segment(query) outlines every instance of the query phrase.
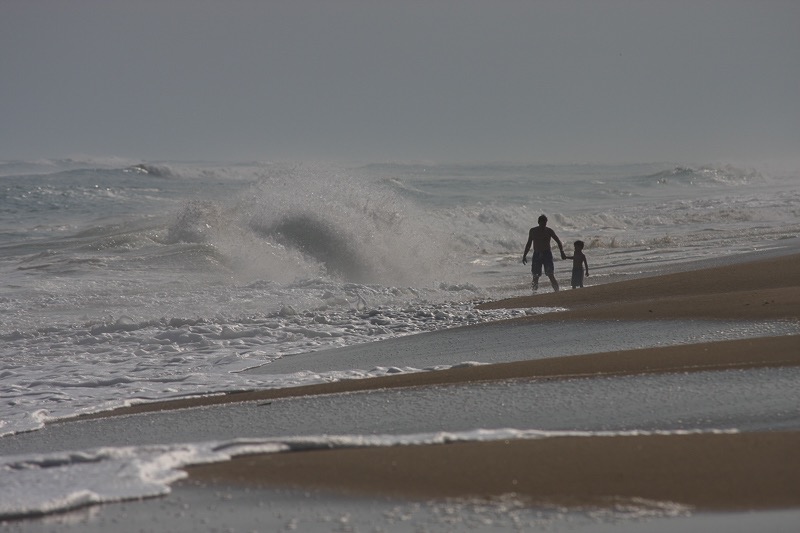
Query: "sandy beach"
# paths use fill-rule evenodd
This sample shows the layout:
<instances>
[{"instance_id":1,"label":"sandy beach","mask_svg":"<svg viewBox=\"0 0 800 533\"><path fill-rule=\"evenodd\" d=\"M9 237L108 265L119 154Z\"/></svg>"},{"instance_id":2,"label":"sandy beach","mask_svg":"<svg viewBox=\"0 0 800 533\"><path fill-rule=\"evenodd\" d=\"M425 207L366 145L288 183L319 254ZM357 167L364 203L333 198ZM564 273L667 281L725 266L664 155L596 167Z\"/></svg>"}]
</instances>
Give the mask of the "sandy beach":
<instances>
[{"instance_id":1,"label":"sandy beach","mask_svg":"<svg viewBox=\"0 0 800 533\"><path fill-rule=\"evenodd\" d=\"M562 436L539 439L506 439L487 442L454 442L445 444L374 447L246 455L224 462L189 466L187 479L175 485L175 496L200 488L203 495L234 486L249 491L300 490L371 499L393 498L402 501L433 501L449 498L477 498L491 500L512 494L527 506L563 506L570 509L608 508L633 502L667 502L700 512L733 512L800 508L800 433L792 430L761 431L641 432L590 436ZM713 372L793 369L800 366L800 335L779 335L592 353L592 346L584 347L587 353L341 381L292 388L253 391L138 405L55 424L53 428L81 423L105 423L123 416L151 416L207 406L262 405L283 398L312 398L367 391L435 391L446 385L475 386L481 383L550 383L618 376L692 375ZM564 307L565 311L516 319L518 327L531 328L556 321L568 324L672 320L799 321L800 317L800 255L681 272L482 304L486 307ZM461 336L474 338L499 327L491 324L462 329ZM15 523L22 531L31 530L24 521Z\"/></svg>"}]
</instances>

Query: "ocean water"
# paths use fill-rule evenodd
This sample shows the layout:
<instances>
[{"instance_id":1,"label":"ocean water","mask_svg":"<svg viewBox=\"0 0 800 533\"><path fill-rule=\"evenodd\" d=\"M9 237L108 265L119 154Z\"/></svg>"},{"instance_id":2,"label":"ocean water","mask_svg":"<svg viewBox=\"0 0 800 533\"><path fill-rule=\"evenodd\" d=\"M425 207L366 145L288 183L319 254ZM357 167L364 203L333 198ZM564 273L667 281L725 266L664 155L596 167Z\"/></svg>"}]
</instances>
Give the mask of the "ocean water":
<instances>
[{"instance_id":1,"label":"ocean water","mask_svg":"<svg viewBox=\"0 0 800 533\"><path fill-rule=\"evenodd\" d=\"M269 365L291 359L293 370L325 356L327 350L557 309L475 310L476 302L529 293L530 270L520 262L528 230L544 212L569 252L575 239L586 241L590 285L661 272L690 261L717 261L747 253L795 247L800 231L800 171L742 168L729 165L690 166L671 164L603 165L550 165L322 164L141 162L112 159L0 161L0 434L8 438L41 429L46 422L138 402L438 368L459 362L423 365L398 359L326 373L314 370L270 373ZM55 511L93 501L105 501L159 493L176 475L175 464L214 460L232 451L219 443L175 444L164 447L120 448L50 456L4 458L0 489L17 495L0 509L0 515ZM108 472L134 460L162 473L147 481L141 475L124 489L95 481L92 495L69 488L76 478L110 479ZM712 338L797 332L797 324L726 327ZM63 486L51 483L47 469L31 465L68 464ZM237 452L286 446L286 439L237 446ZM570 263L555 263L563 288L568 286ZM403 441L435 441L444 437L426 434ZM507 438L507 432L490 433L479 438ZM477 438L472 431L446 438ZM390 445L403 437L393 436L379 442ZM540 428L517 428L523 436ZM39 490L49 482L53 493Z\"/></svg>"}]
</instances>

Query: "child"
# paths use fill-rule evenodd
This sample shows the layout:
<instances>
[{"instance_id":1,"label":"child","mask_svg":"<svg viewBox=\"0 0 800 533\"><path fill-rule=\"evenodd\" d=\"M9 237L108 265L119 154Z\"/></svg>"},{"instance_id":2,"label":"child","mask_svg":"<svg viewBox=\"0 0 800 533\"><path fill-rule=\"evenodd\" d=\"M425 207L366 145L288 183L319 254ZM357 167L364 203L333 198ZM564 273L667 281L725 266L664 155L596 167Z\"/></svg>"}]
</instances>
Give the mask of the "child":
<instances>
[{"instance_id":1,"label":"child","mask_svg":"<svg viewBox=\"0 0 800 533\"><path fill-rule=\"evenodd\" d=\"M580 240L574 242L574 256L566 256L567 259L573 259L573 265L571 283L573 289L580 287L583 288L584 268L585 266L585 276L588 277L589 275L588 263L586 257L582 251L584 247L584 242Z\"/></svg>"}]
</instances>

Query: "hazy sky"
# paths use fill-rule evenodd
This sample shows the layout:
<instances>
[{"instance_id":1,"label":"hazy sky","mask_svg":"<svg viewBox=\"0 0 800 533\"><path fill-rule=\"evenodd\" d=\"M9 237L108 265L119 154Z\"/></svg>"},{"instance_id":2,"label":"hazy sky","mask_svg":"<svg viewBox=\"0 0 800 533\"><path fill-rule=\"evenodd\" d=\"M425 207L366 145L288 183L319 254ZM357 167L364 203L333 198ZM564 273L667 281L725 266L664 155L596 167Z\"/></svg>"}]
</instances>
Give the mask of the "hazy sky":
<instances>
[{"instance_id":1,"label":"hazy sky","mask_svg":"<svg viewBox=\"0 0 800 533\"><path fill-rule=\"evenodd\" d=\"M797 157L800 150L800 2L793 0L644 1L376 0L0 0L0 159L94 155L156 160L281 160L296 159L559 162L715 162Z\"/></svg>"}]
</instances>

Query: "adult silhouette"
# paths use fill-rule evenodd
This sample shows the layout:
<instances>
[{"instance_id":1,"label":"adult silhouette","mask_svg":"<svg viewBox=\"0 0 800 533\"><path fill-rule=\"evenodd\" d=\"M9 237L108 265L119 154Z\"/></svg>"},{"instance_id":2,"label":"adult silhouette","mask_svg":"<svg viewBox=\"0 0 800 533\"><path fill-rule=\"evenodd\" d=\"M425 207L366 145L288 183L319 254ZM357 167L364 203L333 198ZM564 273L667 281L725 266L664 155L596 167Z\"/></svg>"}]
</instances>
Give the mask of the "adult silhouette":
<instances>
[{"instance_id":1,"label":"adult silhouette","mask_svg":"<svg viewBox=\"0 0 800 533\"><path fill-rule=\"evenodd\" d=\"M559 291L559 286L554 274L554 265L551 247L551 239L556 242L560 251L562 260L566 258L562 243L552 228L547 227L547 217L543 214L538 217L538 226L534 227L530 229L528 238L523 255L522 263L527 265L527 255L533 245L533 252L531 262L532 280L531 287L535 292L538 288L538 281L543 269L550 280L554 291Z\"/></svg>"}]
</instances>

